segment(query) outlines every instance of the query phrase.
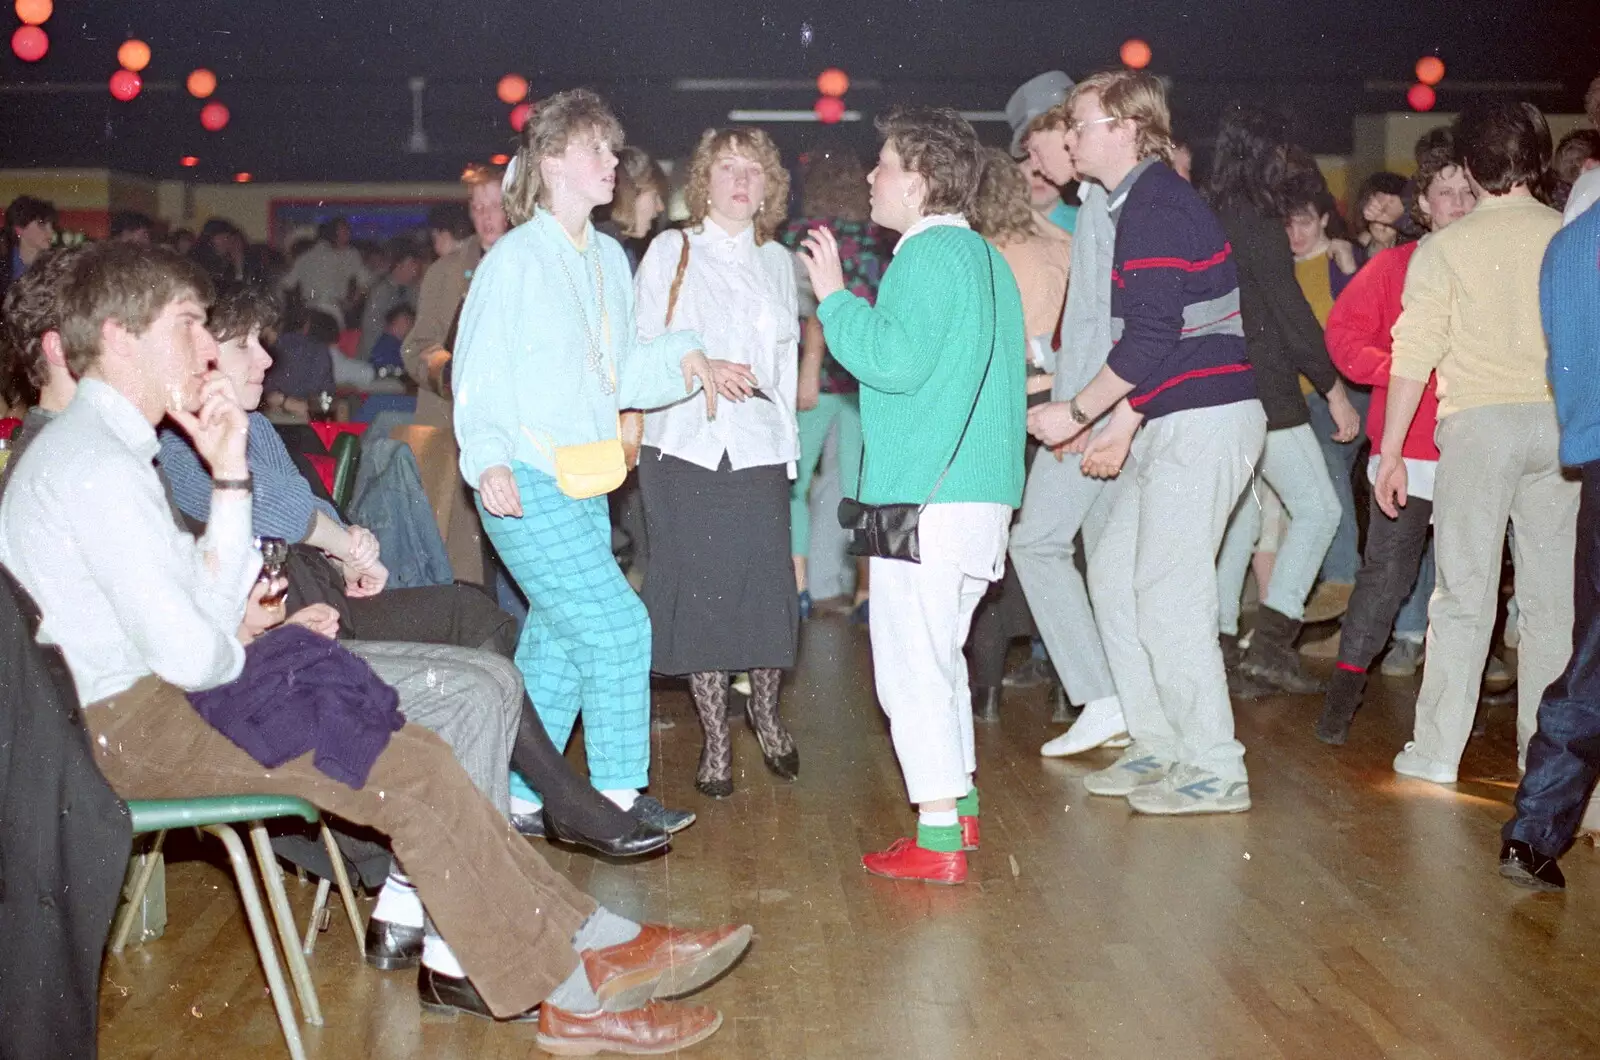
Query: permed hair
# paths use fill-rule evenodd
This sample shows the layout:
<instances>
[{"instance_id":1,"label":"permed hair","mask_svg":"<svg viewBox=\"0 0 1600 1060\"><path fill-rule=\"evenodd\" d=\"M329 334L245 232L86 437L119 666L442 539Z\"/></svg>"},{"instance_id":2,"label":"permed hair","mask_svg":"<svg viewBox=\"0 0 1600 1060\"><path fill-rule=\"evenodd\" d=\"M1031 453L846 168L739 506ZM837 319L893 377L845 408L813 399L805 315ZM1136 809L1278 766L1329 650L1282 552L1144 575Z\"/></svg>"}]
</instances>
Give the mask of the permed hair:
<instances>
[{"instance_id":1,"label":"permed hair","mask_svg":"<svg viewBox=\"0 0 1600 1060\"><path fill-rule=\"evenodd\" d=\"M867 171L855 151L832 147L813 150L803 168L801 213L808 218L834 218L851 221L864 222L870 219L870 190L867 181Z\"/></svg>"},{"instance_id":2,"label":"permed hair","mask_svg":"<svg viewBox=\"0 0 1600 1060\"><path fill-rule=\"evenodd\" d=\"M1287 123L1282 115L1233 100L1224 109L1215 143L1206 191L1207 200L1218 210L1249 210L1265 217L1282 218L1286 212L1283 195L1288 169L1289 140Z\"/></svg>"},{"instance_id":3,"label":"permed hair","mask_svg":"<svg viewBox=\"0 0 1600 1060\"><path fill-rule=\"evenodd\" d=\"M274 292L260 285L242 285L219 294L211 306L207 318L207 330L219 344L248 335L253 330L272 330L282 316L282 306Z\"/></svg>"},{"instance_id":4,"label":"permed hair","mask_svg":"<svg viewBox=\"0 0 1600 1060\"><path fill-rule=\"evenodd\" d=\"M762 129L749 127L707 129L702 135L688 164L684 198L689 211L688 222L690 227L702 226L711 207L709 193L712 167L724 153L731 152L751 159L761 166L765 179L763 197L754 219L755 240L758 245L772 240L787 211L790 178L775 144Z\"/></svg>"},{"instance_id":5,"label":"permed hair","mask_svg":"<svg viewBox=\"0 0 1600 1060\"><path fill-rule=\"evenodd\" d=\"M1416 193L1411 206L1411 218L1424 232L1431 227L1431 222L1422 207L1423 200L1434 181L1445 171L1452 168L1462 169L1463 161L1450 127L1442 126L1431 130L1419 138L1413 151L1417 169L1412 179Z\"/></svg>"},{"instance_id":6,"label":"permed hair","mask_svg":"<svg viewBox=\"0 0 1600 1060\"><path fill-rule=\"evenodd\" d=\"M514 227L532 219L538 207L550 205L540 165L543 160L561 155L574 137L593 134L601 137L615 152L624 145L624 132L613 112L599 95L588 89L575 89L555 94L542 101L524 125L516 160L516 172L505 192L504 207L509 224Z\"/></svg>"},{"instance_id":7,"label":"permed hair","mask_svg":"<svg viewBox=\"0 0 1600 1060\"><path fill-rule=\"evenodd\" d=\"M876 126L885 143L893 147L906 171L920 175L927 187L921 211L926 215L947 213L966 214L970 211L982 169L982 148L973 127L952 108L896 106L877 119Z\"/></svg>"},{"instance_id":8,"label":"permed hair","mask_svg":"<svg viewBox=\"0 0 1600 1060\"><path fill-rule=\"evenodd\" d=\"M1156 157L1170 165L1174 154L1170 110L1162 81L1145 71L1120 69L1096 73L1077 83L1068 98L1056 108L1060 122L1070 128L1072 108L1077 100L1087 94L1095 95L1106 117L1134 122L1136 130L1136 150L1139 158Z\"/></svg>"},{"instance_id":9,"label":"permed hair","mask_svg":"<svg viewBox=\"0 0 1600 1060\"><path fill-rule=\"evenodd\" d=\"M973 229L998 246L1029 238L1036 232L1036 215L1031 205L1029 181L1021 166L1006 152L996 148L985 148L984 165L969 217Z\"/></svg>"},{"instance_id":10,"label":"permed hair","mask_svg":"<svg viewBox=\"0 0 1600 1060\"><path fill-rule=\"evenodd\" d=\"M142 335L167 306L181 297L191 297L203 307L208 307L213 299L213 286L202 268L169 248L124 242L104 242L87 246L71 261L62 288L60 330L70 372L79 378L96 364L102 352L101 333L104 323L114 319L134 335Z\"/></svg>"},{"instance_id":11,"label":"permed hair","mask_svg":"<svg viewBox=\"0 0 1600 1060\"><path fill-rule=\"evenodd\" d=\"M43 345L44 336L51 331L60 331L62 291L71 267L81 248L55 248L44 252L6 291L0 313L0 397L8 404L34 406L50 376Z\"/></svg>"}]
</instances>

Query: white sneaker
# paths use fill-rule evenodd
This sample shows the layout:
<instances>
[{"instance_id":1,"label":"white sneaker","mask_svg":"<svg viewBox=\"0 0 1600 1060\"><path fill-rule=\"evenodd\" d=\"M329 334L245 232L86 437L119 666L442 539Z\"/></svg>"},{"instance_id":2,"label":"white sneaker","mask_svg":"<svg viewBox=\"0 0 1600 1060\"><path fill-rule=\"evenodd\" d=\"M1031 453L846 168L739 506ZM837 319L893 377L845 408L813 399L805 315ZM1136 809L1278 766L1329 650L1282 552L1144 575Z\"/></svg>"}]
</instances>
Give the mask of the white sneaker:
<instances>
[{"instance_id":1,"label":"white sneaker","mask_svg":"<svg viewBox=\"0 0 1600 1060\"><path fill-rule=\"evenodd\" d=\"M1130 807L1139 813L1153 815L1182 815L1236 813L1247 811L1252 807L1248 780L1228 781L1208 770L1192 766L1174 768L1160 783L1137 788L1127 796Z\"/></svg>"},{"instance_id":2,"label":"white sneaker","mask_svg":"<svg viewBox=\"0 0 1600 1060\"><path fill-rule=\"evenodd\" d=\"M1175 763L1145 753L1135 745L1130 747L1109 767L1086 775L1083 779L1084 787L1090 794L1115 797L1123 797L1143 786L1157 783L1164 778L1173 767Z\"/></svg>"},{"instance_id":3,"label":"white sneaker","mask_svg":"<svg viewBox=\"0 0 1600 1060\"><path fill-rule=\"evenodd\" d=\"M1393 762L1393 769L1397 774L1442 785L1452 785L1457 783L1457 769L1430 758L1416 750L1416 741L1408 741Z\"/></svg>"},{"instance_id":4,"label":"white sneaker","mask_svg":"<svg viewBox=\"0 0 1600 1060\"><path fill-rule=\"evenodd\" d=\"M1091 701L1085 705L1078 718L1066 732L1041 746L1040 755L1047 757L1067 757L1100 747L1120 738L1122 747L1128 746L1127 728L1118 697L1113 695Z\"/></svg>"}]
</instances>

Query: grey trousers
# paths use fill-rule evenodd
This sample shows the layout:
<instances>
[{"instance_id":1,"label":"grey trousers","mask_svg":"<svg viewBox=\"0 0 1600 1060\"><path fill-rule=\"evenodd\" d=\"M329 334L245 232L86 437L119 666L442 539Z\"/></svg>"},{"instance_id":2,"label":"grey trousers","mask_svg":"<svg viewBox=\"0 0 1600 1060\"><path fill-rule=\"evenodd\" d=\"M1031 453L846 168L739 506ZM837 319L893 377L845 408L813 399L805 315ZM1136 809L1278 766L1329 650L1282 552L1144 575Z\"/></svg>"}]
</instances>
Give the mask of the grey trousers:
<instances>
[{"instance_id":1,"label":"grey trousers","mask_svg":"<svg viewBox=\"0 0 1600 1060\"><path fill-rule=\"evenodd\" d=\"M1108 495L1110 506L1104 527L1089 554L1089 583L1106 652L1133 741L1145 754L1208 770L1227 781L1246 780L1243 746L1236 740L1220 645L1216 559L1228 522L1261 454L1265 436L1265 415L1258 400L1170 414L1145 424L1135 442L1136 467L1125 468ZM1131 623L1116 602L1133 600Z\"/></svg>"},{"instance_id":2,"label":"grey trousers","mask_svg":"<svg viewBox=\"0 0 1600 1060\"><path fill-rule=\"evenodd\" d=\"M1520 761L1536 726L1538 705L1546 687L1564 671L1572 648L1575 534L1581 484L1563 475L1558 456L1559 428L1552 403L1487 406L1463 410L1441 419L1436 435L1441 452L1433 493L1437 576L1430 605L1424 677L1415 707L1415 751L1438 763L1456 768L1469 737L1497 610L1502 554L1508 518L1514 528L1512 546L1519 617L1517 734Z\"/></svg>"},{"instance_id":3,"label":"grey trousers","mask_svg":"<svg viewBox=\"0 0 1600 1060\"><path fill-rule=\"evenodd\" d=\"M513 663L489 652L455 646L400 642L346 641L341 644L367 662L379 678L399 692L399 708L407 720L440 736L476 787L503 816L509 812L509 762L518 727L523 689L522 676Z\"/></svg>"},{"instance_id":4,"label":"grey trousers","mask_svg":"<svg viewBox=\"0 0 1600 1060\"><path fill-rule=\"evenodd\" d=\"M1117 693L1083 577L1075 564L1076 536L1082 529L1090 553L1104 522L1107 505L1100 502L1108 483L1082 475L1076 454L1059 461L1049 450L1041 448L1035 457L1028 476L1021 511L1011 531L1009 553L1043 641L1071 701L1085 704ZM1131 600L1116 602L1126 608Z\"/></svg>"}]
</instances>

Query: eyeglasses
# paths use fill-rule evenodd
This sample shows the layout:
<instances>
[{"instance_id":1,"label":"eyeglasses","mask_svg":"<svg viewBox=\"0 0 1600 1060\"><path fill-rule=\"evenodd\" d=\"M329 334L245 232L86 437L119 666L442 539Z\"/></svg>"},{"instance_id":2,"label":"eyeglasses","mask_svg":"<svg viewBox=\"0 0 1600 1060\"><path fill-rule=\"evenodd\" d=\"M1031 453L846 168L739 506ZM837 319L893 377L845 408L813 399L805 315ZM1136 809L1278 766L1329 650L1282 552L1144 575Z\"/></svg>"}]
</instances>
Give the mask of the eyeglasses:
<instances>
[{"instance_id":1,"label":"eyeglasses","mask_svg":"<svg viewBox=\"0 0 1600 1060\"><path fill-rule=\"evenodd\" d=\"M1113 117L1100 117L1100 118L1075 122L1070 124L1067 128L1068 132L1075 135L1080 135L1087 127L1102 124L1114 122L1120 119Z\"/></svg>"}]
</instances>

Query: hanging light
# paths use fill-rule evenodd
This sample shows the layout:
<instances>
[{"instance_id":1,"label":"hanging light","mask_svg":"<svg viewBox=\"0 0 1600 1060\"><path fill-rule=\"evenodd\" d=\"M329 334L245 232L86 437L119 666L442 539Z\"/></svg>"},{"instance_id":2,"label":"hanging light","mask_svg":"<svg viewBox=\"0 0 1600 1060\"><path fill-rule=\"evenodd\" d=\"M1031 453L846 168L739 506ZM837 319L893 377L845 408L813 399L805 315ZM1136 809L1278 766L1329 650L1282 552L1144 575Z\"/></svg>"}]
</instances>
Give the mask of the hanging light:
<instances>
[{"instance_id":1,"label":"hanging light","mask_svg":"<svg viewBox=\"0 0 1600 1060\"><path fill-rule=\"evenodd\" d=\"M1422 85L1435 86L1444 78L1446 71L1444 61L1436 56L1424 56L1417 61L1415 69L1416 78Z\"/></svg>"},{"instance_id":2,"label":"hanging light","mask_svg":"<svg viewBox=\"0 0 1600 1060\"><path fill-rule=\"evenodd\" d=\"M122 102L130 102L138 96L142 89L142 80L138 74L126 69L119 69L111 77L109 81L109 91L114 98Z\"/></svg>"},{"instance_id":3,"label":"hanging light","mask_svg":"<svg viewBox=\"0 0 1600 1060\"><path fill-rule=\"evenodd\" d=\"M1152 51L1150 45L1142 39L1134 38L1124 42L1120 50L1120 57L1125 66L1131 69L1140 70L1148 66L1152 59Z\"/></svg>"},{"instance_id":4,"label":"hanging light","mask_svg":"<svg viewBox=\"0 0 1600 1060\"><path fill-rule=\"evenodd\" d=\"M849 77L843 70L836 68L825 69L818 77L817 86L821 95L831 97L842 97L847 93L850 83Z\"/></svg>"},{"instance_id":5,"label":"hanging light","mask_svg":"<svg viewBox=\"0 0 1600 1060\"><path fill-rule=\"evenodd\" d=\"M1432 110L1438 98L1433 87L1423 83L1416 83L1407 91L1407 101L1413 110L1424 112Z\"/></svg>"},{"instance_id":6,"label":"hanging light","mask_svg":"<svg viewBox=\"0 0 1600 1060\"><path fill-rule=\"evenodd\" d=\"M198 99L205 99L213 94L217 86L217 77L211 70L204 68L197 68L189 74L186 80L186 88L190 95Z\"/></svg>"},{"instance_id":7,"label":"hanging light","mask_svg":"<svg viewBox=\"0 0 1600 1060\"><path fill-rule=\"evenodd\" d=\"M120 46L117 53L118 60L122 68L134 73L139 73L147 67L151 59L151 49L144 41L136 39L129 39Z\"/></svg>"},{"instance_id":8,"label":"hanging light","mask_svg":"<svg viewBox=\"0 0 1600 1060\"><path fill-rule=\"evenodd\" d=\"M230 119L230 113L227 107L219 102L212 102L205 105L200 111L200 122L207 131L217 132L226 127Z\"/></svg>"},{"instance_id":9,"label":"hanging light","mask_svg":"<svg viewBox=\"0 0 1600 1060\"><path fill-rule=\"evenodd\" d=\"M818 120L825 124L835 124L841 121L845 113L845 104L843 100L834 96L825 96L818 99L814 105L813 110Z\"/></svg>"},{"instance_id":10,"label":"hanging light","mask_svg":"<svg viewBox=\"0 0 1600 1060\"><path fill-rule=\"evenodd\" d=\"M53 0L16 0L15 11L20 21L26 25L38 26L49 20L53 12Z\"/></svg>"},{"instance_id":11,"label":"hanging light","mask_svg":"<svg viewBox=\"0 0 1600 1060\"><path fill-rule=\"evenodd\" d=\"M234 182L242 184L251 182L253 178L252 173L242 171L234 174L233 178Z\"/></svg>"},{"instance_id":12,"label":"hanging light","mask_svg":"<svg viewBox=\"0 0 1600 1060\"><path fill-rule=\"evenodd\" d=\"M14 54L24 62L37 62L45 56L49 48L49 38L39 26L30 24L19 27L13 34L11 44Z\"/></svg>"},{"instance_id":13,"label":"hanging light","mask_svg":"<svg viewBox=\"0 0 1600 1060\"><path fill-rule=\"evenodd\" d=\"M197 156L187 155L180 158L180 165L186 168L193 168L199 165L200 160Z\"/></svg>"},{"instance_id":14,"label":"hanging light","mask_svg":"<svg viewBox=\"0 0 1600 1060\"><path fill-rule=\"evenodd\" d=\"M532 104L523 102L516 105L509 114L509 121L515 131L522 132L533 110Z\"/></svg>"},{"instance_id":15,"label":"hanging light","mask_svg":"<svg viewBox=\"0 0 1600 1060\"><path fill-rule=\"evenodd\" d=\"M516 74L507 74L500 79L497 85L497 96L500 101L509 105L519 103L526 98L529 88L528 79Z\"/></svg>"}]
</instances>

